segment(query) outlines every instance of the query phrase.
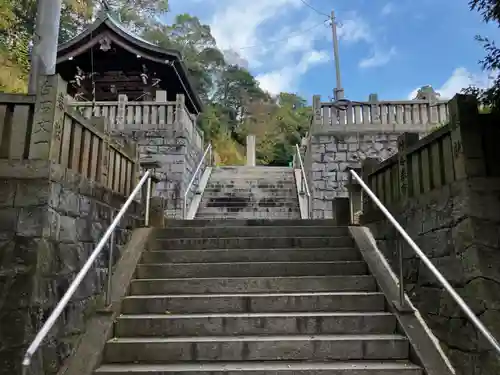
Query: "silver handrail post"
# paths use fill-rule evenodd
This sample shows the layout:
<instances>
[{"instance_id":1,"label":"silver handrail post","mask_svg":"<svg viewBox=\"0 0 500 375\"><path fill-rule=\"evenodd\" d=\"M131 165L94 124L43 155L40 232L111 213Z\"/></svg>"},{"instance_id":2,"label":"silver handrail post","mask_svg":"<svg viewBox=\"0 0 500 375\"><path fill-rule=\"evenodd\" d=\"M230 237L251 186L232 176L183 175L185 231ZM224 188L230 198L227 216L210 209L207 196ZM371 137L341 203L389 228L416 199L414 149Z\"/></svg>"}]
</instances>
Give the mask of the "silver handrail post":
<instances>
[{"instance_id":1,"label":"silver handrail post","mask_svg":"<svg viewBox=\"0 0 500 375\"><path fill-rule=\"evenodd\" d=\"M112 235L120 221L148 178L150 177L151 171L147 170L144 175L126 200L92 253L71 283L68 289L58 303L33 340L26 351L22 363L22 371L23 375L27 375L32 357L48 334L64 310L71 298L74 294L95 261Z\"/></svg>"},{"instance_id":2,"label":"silver handrail post","mask_svg":"<svg viewBox=\"0 0 500 375\"><path fill-rule=\"evenodd\" d=\"M106 306L110 306L111 304L112 279L112 266L114 246L114 230L110 236L109 243L108 265L108 273L106 296ZM111 222L113 222L114 215L112 212L111 217Z\"/></svg>"},{"instance_id":3,"label":"silver handrail post","mask_svg":"<svg viewBox=\"0 0 500 375\"><path fill-rule=\"evenodd\" d=\"M398 252L399 274L399 300L398 304L399 304L398 308L403 311L408 310L409 310L409 306L407 306L405 298L405 285L404 280L403 257L403 246L402 242L398 241Z\"/></svg>"},{"instance_id":4,"label":"silver handrail post","mask_svg":"<svg viewBox=\"0 0 500 375\"><path fill-rule=\"evenodd\" d=\"M145 224L145 228L149 226L150 214L150 207L152 182L151 174L149 174L147 181L146 189L147 189L146 193L145 212L145 216L144 220Z\"/></svg>"},{"instance_id":5,"label":"silver handrail post","mask_svg":"<svg viewBox=\"0 0 500 375\"><path fill-rule=\"evenodd\" d=\"M193 174L191 179L186 188L183 196L182 209L182 219L187 219L187 215L188 211L187 206L187 196L199 172L204 161L207 157L209 154L211 159L212 155L212 146L210 143L206 148Z\"/></svg>"},{"instance_id":6,"label":"silver handrail post","mask_svg":"<svg viewBox=\"0 0 500 375\"><path fill-rule=\"evenodd\" d=\"M494 348L498 355L500 355L500 344L487 328L483 324L467 304L429 259L425 254L411 238L408 234L368 186L356 172L351 169L350 172L372 200L387 218L422 261L451 296L474 325ZM404 287L402 279L402 274L400 270L400 287ZM401 258L400 263L402 263L402 249L400 255ZM404 289L402 291L404 299Z\"/></svg>"}]
</instances>

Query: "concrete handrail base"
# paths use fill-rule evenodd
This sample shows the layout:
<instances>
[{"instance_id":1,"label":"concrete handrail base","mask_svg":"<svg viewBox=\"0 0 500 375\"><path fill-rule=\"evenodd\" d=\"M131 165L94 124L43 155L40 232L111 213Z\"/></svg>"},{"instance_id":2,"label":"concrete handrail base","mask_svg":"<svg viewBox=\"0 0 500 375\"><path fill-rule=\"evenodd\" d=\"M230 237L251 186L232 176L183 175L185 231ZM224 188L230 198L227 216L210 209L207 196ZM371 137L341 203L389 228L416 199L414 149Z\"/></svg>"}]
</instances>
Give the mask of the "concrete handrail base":
<instances>
[{"instance_id":1,"label":"concrete handrail base","mask_svg":"<svg viewBox=\"0 0 500 375\"><path fill-rule=\"evenodd\" d=\"M119 314L121 309L121 301L126 294L138 263L147 244L153 232L153 228L138 228L133 231L132 235L115 267L112 277L112 286L111 305L104 310L96 311L86 324L85 331L73 353L58 373L58 375L92 375L95 369L99 365L106 342L112 337L114 321Z\"/></svg>"},{"instance_id":2,"label":"concrete handrail base","mask_svg":"<svg viewBox=\"0 0 500 375\"><path fill-rule=\"evenodd\" d=\"M367 227L359 226L350 226L349 230L356 244L381 290L387 299L390 310L396 317L400 327L408 338L412 349L412 360L422 366L425 370L426 375L455 375L456 372L440 345L439 341L427 325L420 314L405 293L405 299L412 312L404 311L398 311L391 302L398 300L399 292L398 281L396 275L379 249L371 232Z\"/></svg>"}]
</instances>

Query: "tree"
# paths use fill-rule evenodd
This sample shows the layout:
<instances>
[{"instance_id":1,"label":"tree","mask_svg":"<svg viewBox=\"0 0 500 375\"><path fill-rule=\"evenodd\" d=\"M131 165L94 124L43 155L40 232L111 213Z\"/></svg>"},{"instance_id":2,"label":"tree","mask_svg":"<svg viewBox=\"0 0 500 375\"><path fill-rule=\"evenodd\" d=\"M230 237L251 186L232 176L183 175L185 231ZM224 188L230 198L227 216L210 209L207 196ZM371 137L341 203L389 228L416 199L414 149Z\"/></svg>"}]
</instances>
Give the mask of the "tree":
<instances>
[{"instance_id":1,"label":"tree","mask_svg":"<svg viewBox=\"0 0 500 375\"><path fill-rule=\"evenodd\" d=\"M132 31L144 38L162 47L180 51L184 62L188 69L195 87L205 104L205 111L198 117L198 123L205 133L205 139L212 142L223 163L238 164L243 162L245 136L251 133L257 135L257 156L260 163L275 165L287 165L294 151L294 146L305 133L312 110L303 98L295 94L282 93L275 99L260 88L257 79L242 65L236 65L235 53L219 49L208 25L202 24L198 18L188 14L178 14L171 25L161 22L161 16L169 10L167 0L107 0L112 15ZM33 34L36 11L36 0L0 0L0 62L3 68L0 72L0 91L25 91L29 64L28 44ZM64 0L61 14L60 41L65 41L77 34L103 6L100 0Z\"/></svg>"},{"instance_id":2,"label":"tree","mask_svg":"<svg viewBox=\"0 0 500 375\"><path fill-rule=\"evenodd\" d=\"M492 73L493 84L491 88L483 89L476 87L470 87L464 90L465 93L476 95L480 101L484 106L489 107L494 111L500 111L500 76L498 73L500 66L500 49L496 46L495 42L485 37L476 36L476 39L483 44L486 54L485 58L480 61L482 69ZM493 22L500 25L500 0L469 0L470 9L477 11L482 15L483 19L486 23Z\"/></svg>"}]
</instances>

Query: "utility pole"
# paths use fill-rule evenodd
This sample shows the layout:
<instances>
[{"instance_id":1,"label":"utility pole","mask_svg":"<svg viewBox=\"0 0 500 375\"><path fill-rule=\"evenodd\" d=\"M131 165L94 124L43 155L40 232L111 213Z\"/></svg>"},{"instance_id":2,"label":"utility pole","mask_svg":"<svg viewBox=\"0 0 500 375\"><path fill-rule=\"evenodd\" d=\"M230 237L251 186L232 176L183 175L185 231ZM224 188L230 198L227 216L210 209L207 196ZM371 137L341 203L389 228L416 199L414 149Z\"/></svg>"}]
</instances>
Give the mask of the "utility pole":
<instances>
[{"instance_id":1,"label":"utility pole","mask_svg":"<svg viewBox=\"0 0 500 375\"><path fill-rule=\"evenodd\" d=\"M331 16L331 22L332 32L333 46L334 56L336 75L336 87L334 90L334 99L335 101L339 100L344 99L344 90L342 87L341 78L340 65L338 45L337 28L336 20L334 11L332 9Z\"/></svg>"},{"instance_id":2,"label":"utility pole","mask_svg":"<svg viewBox=\"0 0 500 375\"><path fill-rule=\"evenodd\" d=\"M37 0L37 10L35 30L33 40L33 47L31 57L31 67L29 79L28 90L29 94L35 94L37 89L39 78L42 75L50 75L55 74L58 41L62 0Z\"/></svg>"}]
</instances>

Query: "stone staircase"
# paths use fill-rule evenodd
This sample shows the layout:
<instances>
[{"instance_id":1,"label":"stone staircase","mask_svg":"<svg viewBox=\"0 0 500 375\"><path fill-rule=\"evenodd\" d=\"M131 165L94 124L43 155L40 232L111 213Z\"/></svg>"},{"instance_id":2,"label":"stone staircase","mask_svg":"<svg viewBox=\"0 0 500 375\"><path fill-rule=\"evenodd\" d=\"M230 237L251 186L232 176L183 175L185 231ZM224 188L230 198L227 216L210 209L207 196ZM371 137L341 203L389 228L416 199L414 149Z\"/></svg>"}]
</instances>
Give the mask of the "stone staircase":
<instances>
[{"instance_id":1,"label":"stone staircase","mask_svg":"<svg viewBox=\"0 0 500 375\"><path fill-rule=\"evenodd\" d=\"M210 178L203 194L200 206L196 215L196 219L293 219L300 218L300 213L293 169L286 167L248 167L218 167L213 169Z\"/></svg>"},{"instance_id":2,"label":"stone staircase","mask_svg":"<svg viewBox=\"0 0 500 375\"><path fill-rule=\"evenodd\" d=\"M173 221L166 229L157 229L155 239L149 243L138 266L127 297L123 300L121 314L115 324L114 336L106 345L100 366L94 375L108 375L233 374L271 375L286 374L316 375L320 374L343 375L423 375L423 369L409 361L409 342L399 329L396 318L386 310L386 301L345 227L333 227L330 220L195 220L191 221Z\"/></svg>"}]
</instances>

